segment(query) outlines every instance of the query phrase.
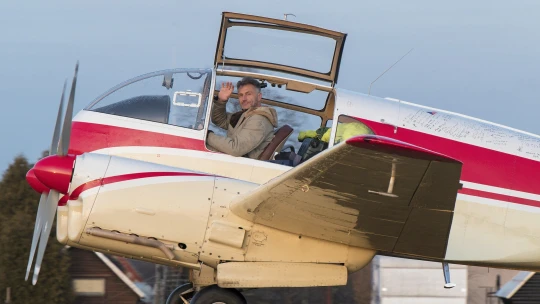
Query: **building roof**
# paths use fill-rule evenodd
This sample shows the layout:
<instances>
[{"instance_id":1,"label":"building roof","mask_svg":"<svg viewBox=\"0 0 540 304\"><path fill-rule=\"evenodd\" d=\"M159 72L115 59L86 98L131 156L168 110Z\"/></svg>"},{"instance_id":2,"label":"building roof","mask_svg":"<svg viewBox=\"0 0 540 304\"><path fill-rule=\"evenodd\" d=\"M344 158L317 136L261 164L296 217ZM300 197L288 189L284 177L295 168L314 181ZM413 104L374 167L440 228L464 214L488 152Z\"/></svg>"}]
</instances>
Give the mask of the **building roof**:
<instances>
[{"instance_id":1,"label":"building roof","mask_svg":"<svg viewBox=\"0 0 540 304\"><path fill-rule=\"evenodd\" d=\"M146 296L144 292L134 284L134 282L129 279L116 265L110 261L110 259L103 254L98 252L94 252L104 263L106 265L128 286L129 287L141 298L145 298Z\"/></svg>"},{"instance_id":2,"label":"building roof","mask_svg":"<svg viewBox=\"0 0 540 304\"><path fill-rule=\"evenodd\" d=\"M511 299L521 287L531 279L536 272L521 271L511 280L500 288L495 294L498 298Z\"/></svg>"},{"instance_id":3,"label":"building roof","mask_svg":"<svg viewBox=\"0 0 540 304\"><path fill-rule=\"evenodd\" d=\"M112 271L116 274L118 278L128 286L140 299L144 299L148 298L146 294L130 279L105 255L102 253L98 252L94 252L95 255ZM72 247L67 245L66 244L65 249L69 249Z\"/></svg>"}]
</instances>

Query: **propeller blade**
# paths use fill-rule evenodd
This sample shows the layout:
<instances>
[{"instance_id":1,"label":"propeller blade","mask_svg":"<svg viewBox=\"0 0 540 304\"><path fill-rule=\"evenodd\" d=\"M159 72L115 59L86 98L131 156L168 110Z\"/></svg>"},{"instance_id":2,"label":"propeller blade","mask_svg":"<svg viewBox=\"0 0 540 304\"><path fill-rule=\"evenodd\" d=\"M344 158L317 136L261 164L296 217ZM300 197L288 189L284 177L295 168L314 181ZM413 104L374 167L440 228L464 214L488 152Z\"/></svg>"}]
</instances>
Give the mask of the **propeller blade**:
<instances>
[{"instance_id":1,"label":"propeller blade","mask_svg":"<svg viewBox=\"0 0 540 304\"><path fill-rule=\"evenodd\" d=\"M46 193L42 193L40 199L37 212L36 219L32 241L30 254L28 262L26 275L25 277L25 281L27 281L29 276L30 271L37 246L39 238L42 228L42 223L41 219L42 217L41 213L42 213L44 208L43 206L46 202L48 194Z\"/></svg>"},{"instance_id":2,"label":"propeller blade","mask_svg":"<svg viewBox=\"0 0 540 304\"><path fill-rule=\"evenodd\" d=\"M35 285L37 281L46 247L50 234L56 212L57 207L59 198L59 193L55 190L51 189L48 196L45 204L41 214L42 227L36 261L33 275L32 284Z\"/></svg>"},{"instance_id":3,"label":"propeller blade","mask_svg":"<svg viewBox=\"0 0 540 304\"><path fill-rule=\"evenodd\" d=\"M58 151L57 155L62 156L67 155L69 145L71 130L72 119L73 113L73 109L75 94L75 90L76 86L79 63L77 62L75 69L74 77L72 83L70 95L69 97L66 111L63 124L61 137L58 146Z\"/></svg>"},{"instance_id":4,"label":"propeller blade","mask_svg":"<svg viewBox=\"0 0 540 304\"><path fill-rule=\"evenodd\" d=\"M54 130L53 137L49 151L49 155L52 155L57 154L58 146L58 142L60 135L60 131L62 119L62 115L64 102L65 90L66 90L67 80L64 83L63 89L61 97L61 101L59 107L55 126Z\"/></svg>"}]
</instances>

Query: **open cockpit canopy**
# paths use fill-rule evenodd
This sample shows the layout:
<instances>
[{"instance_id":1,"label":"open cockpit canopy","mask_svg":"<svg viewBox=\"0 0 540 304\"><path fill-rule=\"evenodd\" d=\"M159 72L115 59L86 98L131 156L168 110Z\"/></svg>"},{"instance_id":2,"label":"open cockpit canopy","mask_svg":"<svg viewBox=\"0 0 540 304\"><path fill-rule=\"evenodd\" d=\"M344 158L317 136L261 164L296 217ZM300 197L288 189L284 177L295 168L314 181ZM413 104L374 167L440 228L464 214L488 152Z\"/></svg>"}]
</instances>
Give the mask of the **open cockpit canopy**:
<instances>
[{"instance_id":1,"label":"open cockpit canopy","mask_svg":"<svg viewBox=\"0 0 540 304\"><path fill-rule=\"evenodd\" d=\"M330 82L332 87L337 81L341 58L346 36L346 34L309 25L288 21L235 13L225 12L223 14L214 63L217 69L232 66L250 68L260 70L269 70Z\"/></svg>"}]
</instances>

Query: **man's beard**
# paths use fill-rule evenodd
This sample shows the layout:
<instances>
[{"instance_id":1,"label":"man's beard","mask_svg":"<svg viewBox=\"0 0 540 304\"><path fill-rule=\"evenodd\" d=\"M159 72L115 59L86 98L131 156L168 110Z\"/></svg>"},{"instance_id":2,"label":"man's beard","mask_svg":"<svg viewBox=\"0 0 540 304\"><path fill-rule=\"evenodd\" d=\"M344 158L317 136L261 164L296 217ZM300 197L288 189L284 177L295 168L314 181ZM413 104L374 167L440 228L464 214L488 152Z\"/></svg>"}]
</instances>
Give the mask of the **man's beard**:
<instances>
[{"instance_id":1,"label":"man's beard","mask_svg":"<svg viewBox=\"0 0 540 304\"><path fill-rule=\"evenodd\" d=\"M253 108L257 108L258 107L257 103L258 104L257 102L252 102L248 104L250 105L249 106L245 108L241 105L242 110L248 110Z\"/></svg>"}]
</instances>

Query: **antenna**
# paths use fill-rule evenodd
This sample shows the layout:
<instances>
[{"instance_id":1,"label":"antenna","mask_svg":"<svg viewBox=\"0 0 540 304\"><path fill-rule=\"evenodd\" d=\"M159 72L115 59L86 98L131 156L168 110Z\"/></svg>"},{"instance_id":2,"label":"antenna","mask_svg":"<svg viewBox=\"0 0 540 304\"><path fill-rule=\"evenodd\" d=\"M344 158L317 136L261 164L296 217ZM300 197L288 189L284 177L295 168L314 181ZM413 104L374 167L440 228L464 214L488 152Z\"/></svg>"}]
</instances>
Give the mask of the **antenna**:
<instances>
[{"instance_id":1,"label":"antenna","mask_svg":"<svg viewBox=\"0 0 540 304\"><path fill-rule=\"evenodd\" d=\"M291 13L284 13L284 20L287 21L287 16L292 16L296 17L297 16Z\"/></svg>"},{"instance_id":2,"label":"antenna","mask_svg":"<svg viewBox=\"0 0 540 304\"><path fill-rule=\"evenodd\" d=\"M388 68L373 81L371 83L368 91L368 95L370 95L371 88L373 84L387 72L398 63L412 51L413 51L414 48L411 48L409 51L393 64Z\"/></svg>"}]
</instances>

